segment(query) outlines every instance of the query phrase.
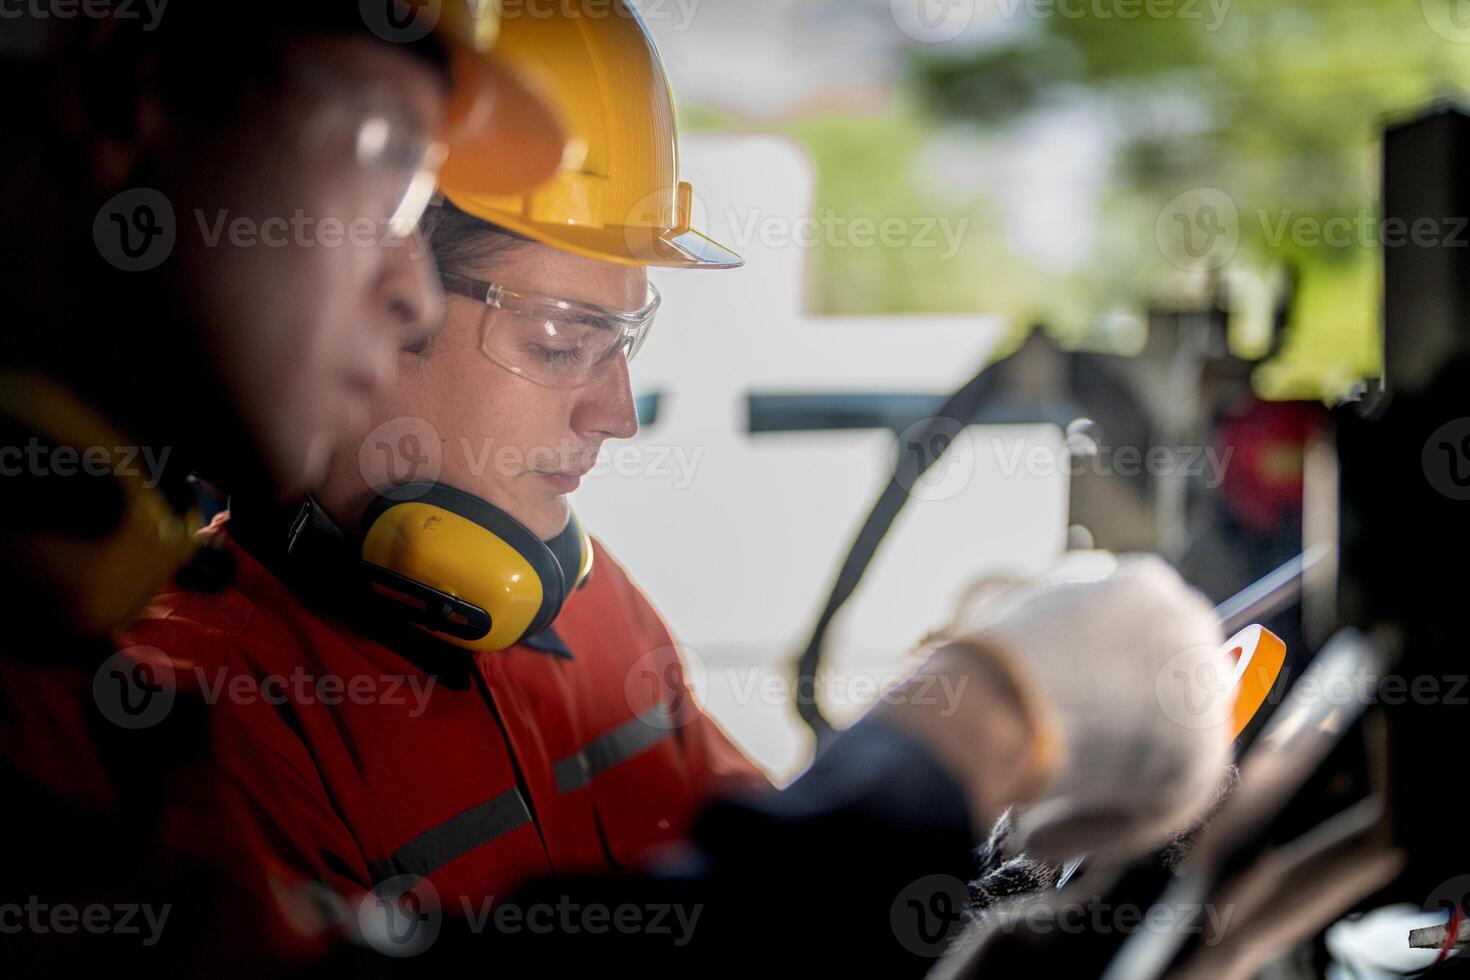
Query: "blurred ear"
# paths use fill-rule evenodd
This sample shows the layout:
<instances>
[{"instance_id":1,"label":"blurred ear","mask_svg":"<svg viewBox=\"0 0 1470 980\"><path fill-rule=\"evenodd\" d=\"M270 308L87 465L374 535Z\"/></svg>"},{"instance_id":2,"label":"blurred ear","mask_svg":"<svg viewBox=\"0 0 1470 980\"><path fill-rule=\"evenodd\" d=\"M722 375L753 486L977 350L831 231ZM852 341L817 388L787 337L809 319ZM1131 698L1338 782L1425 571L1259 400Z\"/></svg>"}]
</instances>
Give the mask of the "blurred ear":
<instances>
[{"instance_id":1,"label":"blurred ear","mask_svg":"<svg viewBox=\"0 0 1470 980\"><path fill-rule=\"evenodd\" d=\"M139 92L135 102L131 135L127 137L97 134L89 144L89 158L92 162L92 177L97 187L107 196L128 186L143 166L143 161L158 152L165 132L164 113L157 97L150 91Z\"/></svg>"},{"instance_id":2,"label":"blurred ear","mask_svg":"<svg viewBox=\"0 0 1470 980\"><path fill-rule=\"evenodd\" d=\"M114 18L105 18L79 30L65 47L69 70L61 73L58 96L60 120L65 132L82 148L89 163L94 189L105 197L130 185L148 158L159 151L169 129L164 105L152 83L153 53L146 41L141 41L132 31L120 28Z\"/></svg>"}]
</instances>

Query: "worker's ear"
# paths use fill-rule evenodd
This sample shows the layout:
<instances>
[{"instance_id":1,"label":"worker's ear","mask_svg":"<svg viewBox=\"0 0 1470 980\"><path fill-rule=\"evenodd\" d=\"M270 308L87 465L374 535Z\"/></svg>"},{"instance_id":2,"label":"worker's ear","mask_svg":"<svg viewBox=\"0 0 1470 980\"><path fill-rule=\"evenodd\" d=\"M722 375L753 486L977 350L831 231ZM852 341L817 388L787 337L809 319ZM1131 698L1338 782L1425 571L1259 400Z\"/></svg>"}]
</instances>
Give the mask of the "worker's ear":
<instances>
[{"instance_id":1,"label":"worker's ear","mask_svg":"<svg viewBox=\"0 0 1470 980\"><path fill-rule=\"evenodd\" d=\"M143 167L143 161L155 155L165 132L164 115L158 100L150 91L139 93L134 109L135 126L130 137L98 135L91 141L89 157L93 167L92 178L105 197L132 184L135 176Z\"/></svg>"},{"instance_id":2,"label":"worker's ear","mask_svg":"<svg viewBox=\"0 0 1470 980\"><path fill-rule=\"evenodd\" d=\"M80 70L66 73L59 83L60 120L65 131L84 149L94 190L104 198L131 185L149 158L159 152L170 131L163 102L152 82L154 55L148 44L140 44L130 31L121 29L114 18L104 18L72 39L74 47L72 58Z\"/></svg>"}]
</instances>

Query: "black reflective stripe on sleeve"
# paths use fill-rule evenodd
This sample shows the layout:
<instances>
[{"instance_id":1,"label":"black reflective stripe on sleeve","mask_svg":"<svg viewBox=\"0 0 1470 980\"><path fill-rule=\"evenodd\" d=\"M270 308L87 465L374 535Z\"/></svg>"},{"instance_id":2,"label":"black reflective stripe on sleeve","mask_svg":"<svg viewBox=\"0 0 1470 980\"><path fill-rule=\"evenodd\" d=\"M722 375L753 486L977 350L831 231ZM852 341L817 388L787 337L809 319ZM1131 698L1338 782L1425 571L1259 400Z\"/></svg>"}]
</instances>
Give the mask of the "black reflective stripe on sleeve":
<instances>
[{"instance_id":1,"label":"black reflective stripe on sleeve","mask_svg":"<svg viewBox=\"0 0 1470 980\"><path fill-rule=\"evenodd\" d=\"M531 814L519 789L512 789L431 829L396 850L389 860L372 862L370 870L377 882L401 874L428 875L437 869L507 833L531 822Z\"/></svg>"},{"instance_id":2,"label":"black reflective stripe on sleeve","mask_svg":"<svg viewBox=\"0 0 1470 980\"><path fill-rule=\"evenodd\" d=\"M657 705L647 712L626 722L590 743L577 753L555 763L553 768L558 791L566 793L585 787L599 774L646 751L671 733L671 712L663 705Z\"/></svg>"}]
</instances>

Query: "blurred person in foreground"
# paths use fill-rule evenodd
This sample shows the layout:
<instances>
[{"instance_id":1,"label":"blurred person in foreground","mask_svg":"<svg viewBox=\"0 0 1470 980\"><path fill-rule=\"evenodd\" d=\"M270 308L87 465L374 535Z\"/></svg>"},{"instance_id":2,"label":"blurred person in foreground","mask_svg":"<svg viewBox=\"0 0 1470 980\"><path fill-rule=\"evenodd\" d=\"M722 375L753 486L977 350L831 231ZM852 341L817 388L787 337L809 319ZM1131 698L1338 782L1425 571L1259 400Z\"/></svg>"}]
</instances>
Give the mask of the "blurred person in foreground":
<instances>
[{"instance_id":1,"label":"blurred person in foreground","mask_svg":"<svg viewBox=\"0 0 1470 980\"><path fill-rule=\"evenodd\" d=\"M117 967L119 954L249 973L256 954L290 938L272 934L250 846L213 791L213 773L199 763L209 741L203 699L147 650L116 653L106 634L135 614L152 591L191 558L195 526L192 475L270 496L318 481L326 447L392 373L396 348L439 317L443 296L411 231L431 195L446 146L478 142L487 158L513 129L520 161L460 177L489 192L533 185L560 159L561 131L547 108L488 59L495 18L458 5L419 4L416 32L388 4L294 3L246 13L203 4L50 18L39 12L6 19L0 68L10 86L0 184L12 241L0 289L8 315L0 341L1 595L10 638L0 656L0 777L20 844L7 859L0 913L7 963L70 970Z\"/></svg>"}]
</instances>

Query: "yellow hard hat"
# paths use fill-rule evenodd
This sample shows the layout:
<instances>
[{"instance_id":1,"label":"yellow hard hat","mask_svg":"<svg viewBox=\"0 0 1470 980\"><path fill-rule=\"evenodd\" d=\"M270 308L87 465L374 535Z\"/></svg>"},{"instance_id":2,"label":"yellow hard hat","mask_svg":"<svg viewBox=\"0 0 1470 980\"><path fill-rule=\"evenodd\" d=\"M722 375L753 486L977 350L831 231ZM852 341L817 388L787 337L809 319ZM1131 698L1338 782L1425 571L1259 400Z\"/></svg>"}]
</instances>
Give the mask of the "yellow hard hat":
<instances>
[{"instance_id":1,"label":"yellow hard hat","mask_svg":"<svg viewBox=\"0 0 1470 980\"><path fill-rule=\"evenodd\" d=\"M450 50L454 83L443 136L451 157L458 161L455 173L460 184L486 194L519 193L542 183L556 172L564 155L566 140L564 130L549 102L521 73L509 68L498 51L492 53L500 33L502 6L500 0L407 0L416 18L420 18ZM412 35L416 26L391 25Z\"/></svg>"},{"instance_id":2,"label":"yellow hard hat","mask_svg":"<svg viewBox=\"0 0 1470 980\"><path fill-rule=\"evenodd\" d=\"M572 253L627 265L690 268L731 268L744 264L739 255L692 229L693 190L679 179L677 126L667 74L640 14L625 0L563 0L539 8L523 3L503 15L495 56L518 74L543 86L561 111L569 140L560 168L550 180L528 193L487 194L473 189L473 176L486 163L454 147L441 173L440 190L456 207L484 220Z\"/></svg>"}]
</instances>

